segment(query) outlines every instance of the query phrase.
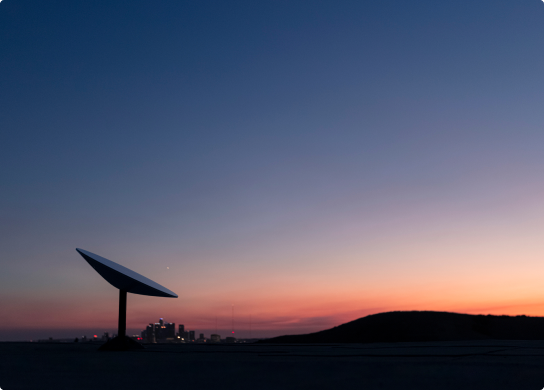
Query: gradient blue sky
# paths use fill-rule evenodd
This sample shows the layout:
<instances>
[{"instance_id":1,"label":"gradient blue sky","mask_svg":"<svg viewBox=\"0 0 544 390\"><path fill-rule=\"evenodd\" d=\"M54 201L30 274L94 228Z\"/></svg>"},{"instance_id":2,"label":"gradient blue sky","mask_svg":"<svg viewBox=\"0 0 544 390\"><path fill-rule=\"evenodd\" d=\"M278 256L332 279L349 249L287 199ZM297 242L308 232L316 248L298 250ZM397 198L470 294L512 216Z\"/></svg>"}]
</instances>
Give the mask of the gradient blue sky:
<instances>
[{"instance_id":1,"label":"gradient blue sky","mask_svg":"<svg viewBox=\"0 0 544 390\"><path fill-rule=\"evenodd\" d=\"M112 330L116 324L117 293L74 252L77 246L116 261L159 282L180 295L178 300L130 296L128 327L135 330L160 317L209 334L217 320L220 333L230 332L232 303L240 336L246 338L251 315L253 337L316 331L378 311L422 309L491 313L544 315L544 198L544 109L544 5L541 0L381 1L44 1L5 0L0 3L0 307L0 338L26 338L77 333L81 329Z\"/></svg>"}]
</instances>

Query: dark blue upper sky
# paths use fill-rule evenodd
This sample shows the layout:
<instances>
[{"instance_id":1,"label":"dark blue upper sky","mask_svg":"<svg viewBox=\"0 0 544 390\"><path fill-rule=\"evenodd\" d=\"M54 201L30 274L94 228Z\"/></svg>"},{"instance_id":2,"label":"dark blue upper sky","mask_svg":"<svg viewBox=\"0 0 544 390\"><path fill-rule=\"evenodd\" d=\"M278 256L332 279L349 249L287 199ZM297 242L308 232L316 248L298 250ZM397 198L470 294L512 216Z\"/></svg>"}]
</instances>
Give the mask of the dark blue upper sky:
<instances>
[{"instance_id":1,"label":"dark blue upper sky","mask_svg":"<svg viewBox=\"0 0 544 390\"><path fill-rule=\"evenodd\" d=\"M55 275L74 259L76 246L103 254L160 254L178 259L186 270L201 264L213 268L227 263L235 275L237 261L248 255L255 272L299 262L310 268L314 250L332 257L342 248L366 262L396 263L391 254L382 259L357 251L385 238L404 242L406 228L431 232L449 226L495 226L489 216L503 211L507 222L515 204L533 204L542 187L536 178L543 173L544 112L541 107L544 84L544 4L538 0L382 1L47 1L3 0L0 4L0 231L2 258L9 264L0 277L0 294L13 293L17 281L39 287L42 273Z\"/></svg>"}]
</instances>

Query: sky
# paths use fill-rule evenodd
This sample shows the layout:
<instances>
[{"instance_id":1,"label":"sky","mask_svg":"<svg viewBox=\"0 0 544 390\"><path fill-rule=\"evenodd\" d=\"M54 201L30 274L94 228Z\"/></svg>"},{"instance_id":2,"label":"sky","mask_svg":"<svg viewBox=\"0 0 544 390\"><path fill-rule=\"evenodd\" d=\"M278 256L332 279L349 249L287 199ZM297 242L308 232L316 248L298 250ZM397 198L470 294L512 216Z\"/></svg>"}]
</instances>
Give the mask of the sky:
<instances>
[{"instance_id":1,"label":"sky","mask_svg":"<svg viewBox=\"0 0 544 390\"><path fill-rule=\"evenodd\" d=\"M98 0L93 2L4 0L0 7L0 340L71 337L116 330L118 293L74 251L80 247L137 271L180 295L177 300L128 294L128 332L137 333L160 318L206 334L264 337L320 331L373 313L397 310L435 310L479 314L544 315L544 153L544 109L544 5L541 0L377 1L275 1Z\"/></svg>"}]
</instances>

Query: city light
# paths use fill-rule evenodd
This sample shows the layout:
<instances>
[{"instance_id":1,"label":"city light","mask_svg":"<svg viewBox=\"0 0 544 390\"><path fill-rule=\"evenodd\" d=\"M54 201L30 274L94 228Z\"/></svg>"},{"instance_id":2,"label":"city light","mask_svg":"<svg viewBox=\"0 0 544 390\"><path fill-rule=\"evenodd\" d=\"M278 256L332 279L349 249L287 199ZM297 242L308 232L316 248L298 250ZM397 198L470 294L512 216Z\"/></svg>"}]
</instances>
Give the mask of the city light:
<instances>
[{"instance_id":1,"label":"city light","mask_svg":"<svg viewBox=\"0 0 544 390\"><path fill-rule=\"evenodd\" d=\"M183 344L188 343L193 343L197 344L204 343L233 343L242 342L234 337L235 331L233 330L230 336L222 340L219 334L211 334L209 338L206 338L202 332L196 337L196 330L186 330L185 325L179 324L177 328L175 323L168 323L162 318L156 323L149 323L141 333L141 337L135 336L144 343L148 344L163 343L179 343Z\"/></svg>"}]
</instances>

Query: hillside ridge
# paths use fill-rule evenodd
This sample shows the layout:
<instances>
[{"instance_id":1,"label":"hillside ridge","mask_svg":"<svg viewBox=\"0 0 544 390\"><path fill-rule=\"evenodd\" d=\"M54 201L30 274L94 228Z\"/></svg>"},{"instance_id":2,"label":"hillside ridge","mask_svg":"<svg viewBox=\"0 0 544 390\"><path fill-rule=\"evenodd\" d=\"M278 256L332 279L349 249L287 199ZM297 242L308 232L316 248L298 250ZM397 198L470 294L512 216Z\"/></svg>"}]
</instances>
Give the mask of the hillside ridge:
<instances>
[{"instance_id":1,"label":"hillside ridge","mask_svg":"<svg viewBox=\"0 0 544 390\"><path fill-rule=\"evenodd\" d=\"M486 340L490 339L505 340L535 340L544 339L544 317L515 316L479 315L431 311L395 311L369 315L347 323L325 330L309 334L281 336L261 341L265 343L367 343L388 342L411 342L473 340Z\"/></svg>"}]
</instances>

